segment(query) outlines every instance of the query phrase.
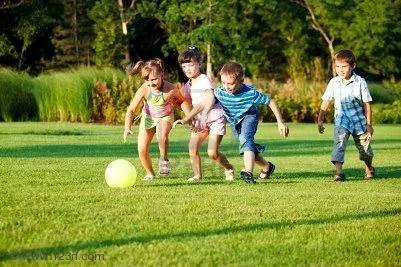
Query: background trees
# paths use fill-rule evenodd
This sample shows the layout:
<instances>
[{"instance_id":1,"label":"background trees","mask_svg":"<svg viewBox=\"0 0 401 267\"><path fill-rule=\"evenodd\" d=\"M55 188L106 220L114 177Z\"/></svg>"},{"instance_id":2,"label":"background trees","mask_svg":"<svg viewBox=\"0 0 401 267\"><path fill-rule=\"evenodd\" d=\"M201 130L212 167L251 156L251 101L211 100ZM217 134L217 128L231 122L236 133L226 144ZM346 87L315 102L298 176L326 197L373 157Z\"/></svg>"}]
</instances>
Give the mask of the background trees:
<instances>
[{"instance_id":1,"label":"background trees","mask_svg":"<svg viewBox=\"0 0 401 267\"><path fill-rule=\"evenodd\" d=\"M0 6L0 65L27 71L34 74L55 69L94 65L122 68L128 60L135 61L156 56L163 57L170 72L178 75L177 54L190 45L196 45L204 54L205 64L212 75L226 60L237 60L245 66L248 76L255 78L273 78L281 80L326 79L331 76L331 59L334 51L344 48L351 48L358 57L358 68L370 77L379 78L400 77L401 41L401 1L383 0L296 0L288 1L266 0L156 0L150 1L146 0L51 0L47 1L31 0L20 0Z\"/></svg>"}]
</instances>

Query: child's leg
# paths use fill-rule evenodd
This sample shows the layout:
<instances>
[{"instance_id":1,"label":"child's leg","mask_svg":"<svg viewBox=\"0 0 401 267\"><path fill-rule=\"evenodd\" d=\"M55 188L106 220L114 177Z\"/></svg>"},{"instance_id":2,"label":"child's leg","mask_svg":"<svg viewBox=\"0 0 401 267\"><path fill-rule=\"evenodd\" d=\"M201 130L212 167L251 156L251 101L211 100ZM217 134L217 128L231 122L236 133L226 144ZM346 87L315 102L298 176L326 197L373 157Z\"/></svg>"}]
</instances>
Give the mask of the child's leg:
<instances>
[{"instance_id":1,"label":"child's leg","mask_svg":"<svg viewBox=\"0 0 401 267\"><path fill-rule=\"evenodd\" d=\"M200 147L203 141L207 138L208 134L208 131L204 131L202 132L191 133L191 135L189 143L189 153L192 166L194 174L194 177L202 178L201 162L201 159L199 153Z\"/></svg>"},{"instance_id":2,"label":"child's leg","mask_svg":"<svg viewBox=\"0 0 401 267\"><path fill-rule=\"evenodd\" d=\"M138 153L142 164L146 171L147 175L154 176L154 171L152 165L151 159L149 153L149 149L151 142L152 139L155 133L155 128L139 131L138 136Z\"/></svg>"},{"instance_id":3,"label":"child's leg","mask_svg":"<svg viewBox=\"0 0 401 267\"><path fill-rule=\"evenodd\" d=\"M214 134L210 134L209 136L208 149L208 157L220 164L226 171L229 170L233 169L233 167L229 162L225 155L220 152L218 150L222 140L223 136L223 135Z\"/></svg>"},{"instance_id":4,"label":"child's leg","mask_svg":"<svg viewBox=\"0 0 401 267\"><path fill-rule=\"evenodd\" d=\"M349 137L350 134L348 130L341 127L335 127L333 149L331 161L335 166L337 175L338 174L342 174L343 172L342 166L344 161L345 153L346 148Z\"/></svg>"},{"instance_id":5,"label":"child's leg","mask_svg":"<svg viewBox=\"0 0 401 267\"><path fill-rule=\"evenodd\" d=\"M157 126L156 127L156 135L158 143L160 154L160 160L168 161L168 154L169 138L168 136L172 126L171 122L166 120L160 120Z\"/></svg>"},{"instance_id":6,"label":"child's leg","mask_svg":"<svg viewBox=\"0 0 401 267\"><path fill-rule=\"evenodd\" d=\"M370 136L366 134L361 134L363 135L353 135L353 138L355 142L355 145L359 152L359 159L365 163L365 172L367 177L370 178L374 176L374 169L372 165L373 156L373 152L370 143Z\"/></svg>"},{"instance_id":7,"label":"child's leg","mask_svg":"<svg viewBox=\"0 0 401 267\"><path fill-rule=\"evenodd\" d=\"M243 158L245 170L247 172L253 173L254 166L255 160L255 153L252 151L247 150L249 151L244 151Z\"/></svg>"}]
</instances>

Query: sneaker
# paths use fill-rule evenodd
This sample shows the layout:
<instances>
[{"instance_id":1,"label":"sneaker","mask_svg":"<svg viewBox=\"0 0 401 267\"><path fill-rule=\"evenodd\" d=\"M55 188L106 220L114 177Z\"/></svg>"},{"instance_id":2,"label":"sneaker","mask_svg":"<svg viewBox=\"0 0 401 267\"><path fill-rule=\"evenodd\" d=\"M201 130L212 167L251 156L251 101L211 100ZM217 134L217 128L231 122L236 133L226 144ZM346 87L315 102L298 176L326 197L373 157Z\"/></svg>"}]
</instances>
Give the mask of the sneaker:
<instances>
[{"instance_id":1,"label":"sneaker","mask_svg":"<svg viewBox=\"0 0 401 267\"><path fill-rule=\"evenodd\" d=\"M188 181L186 182L194 183L202 181L201 180L201 178L197 176L195 176L186 180Z\"/></svg>"},{"instance_id":2,"label":"sneaker","mask_svg":"<svg viewBox=\"0 0 401 267\"><path fill-rule=\"evenodd\" d=\"M154 180L155 178L155 176L153 175L147 175L141 180L146 181Z\"/></svg>"},{"instance_id":3,"label":"sneaker","mask_svg":"<svg viewBox=\"0 0 401 267\"><path fill-rule=\"evenodd\" d=\"M159 160L159 165L158 163L159 171L159 175L164 176L168 175L169 174L171 170L170 163L167 159L167 161L165 160Z\"/></svg>"},{"instance_id":4,"label":"sneaker","mask_svg":"<svg viewBox=\"0 0 401 267\"><path fill-rule=\"evenodd\" d=\"M226 170L225 173L225 180L230 182L233 181L234 181L234 170L232 169L228 170Z\"/></svg>"},{"instance_id":5,"label":"sneaker","mask_svg":"<svg viewBox=\"0 0 401 267\"><path fill-rule=\"evenodd\" d=\"M256 182L253 177L253 174L251 172L241 171L241 179L245 181L247 183L251 183L255 184Z\"/></svg>"}]
</instances>

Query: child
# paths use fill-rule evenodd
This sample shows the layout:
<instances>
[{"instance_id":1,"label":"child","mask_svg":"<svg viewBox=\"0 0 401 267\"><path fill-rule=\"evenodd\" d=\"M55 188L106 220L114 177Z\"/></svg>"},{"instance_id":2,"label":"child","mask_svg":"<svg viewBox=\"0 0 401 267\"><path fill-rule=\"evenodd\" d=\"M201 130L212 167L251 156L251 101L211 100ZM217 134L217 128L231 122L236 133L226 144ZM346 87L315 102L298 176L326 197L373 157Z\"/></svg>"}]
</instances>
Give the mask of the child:
<instances>
[{"instance_id":1,"label":"child","mask_svg":"<svg viewBox=\"0 0 401 267\"><path fill-rule=\"evenodd\" d=\"M244 165L244 169L241 173L241 178L248 183L256 183L253 176L254 162L262 168L259 177L260 180L268 179L275 169L275 165L265 160L261 154L265 149L265 147L254 142L254 137L256 133L258 122L258 111L255 105L260 104L268 105L276 117L278 124L278 129L281 135L288 136L289 130L283 121L281 113L275 101L267 95L262 93L251 86L243 83L244 79L244 72L242 66L235 62L229 62L224 65L220 71L221 83L214 91L215 96L223 108L226 117L239 139L239 148L240 152L243 156Z\"/></svg>"},{"instance_id":2,"label":"child","mask_svg":"<svg viewBox=\"0 0 401 267\"><path fill-rule=\"evenodd\" d=\"M341 50L335 56L334 64L337 76L331 79L323 96L318 119L318 129L319 133L324 133L323 121L331 101L334 99L335 115L334 143L331 161L335 165L336 173L334 177L334 181L345 181L345 175L342 168L344 160L345 151L350 134L352 135L359 153L359 157L365 164L365 179L373 179L375 175L375 169L372 165L373 154L370 142L373 132L371 103L372 99L365 80L353 72L356 65L356 60L354 54L349 50Z\"/></svg>"},{"instance_id":3,"label":"child","mask_svg":"<svg viewBox=\"0 0 401 267\"><path fill-rule=\"evenodd\" d=\"M159 163L159 175L167 175L170 171L170 166L168 158L168 135L171 129L174 118L172 101L178 103L186 114L190 111L190 106L188 102L184 100L182 96L178 91L173 84L163 79L164 71L164 65L162 59L154 59L146 62L140 61L133 67L127 69L128 74L135 74L140 72L142 77L145 81L137 91L126 112L125 119L125 128L123 136L124 142L127 142L128 135L133 134L131 130L133 113L141 102L144 101L144 105L141 116L138 137L138 153L142 164L146 171L146 175L142 180L153 180L155 176L149 152L149 148L153 137L155 133L158 141L160 154Z\"/></svg>"},{"instance_id":4,"label":"child","mask_svg":"<svg viewBox=\"0 0 401 267\"><path fill-rule=\"evenodd\" d=\"M225 126L226 122L221 106L214 103L213 86L210 80L205 74L201 73L201 55L196 47L191 47L179 55L178 61L184 73L189 79L184 88L184 96L192 101L193 108L191 112L192 116L187 116L182 120L178 120L173 124L182 123L188 123L193 116L196 115L192 123L192 130L189 143L189 153L194 175L193 177L188 179L188 182L199 182L202 178L201 160L199 150L202 143L209 137L208 144L208 156L224 168L225 172L225 179L228 181L234 181L234 175L233 167L224 155L219 151L219 147L226 130ZM205 109L202 107L207 104L210 105Z\"/></svg>"}]
</instances>

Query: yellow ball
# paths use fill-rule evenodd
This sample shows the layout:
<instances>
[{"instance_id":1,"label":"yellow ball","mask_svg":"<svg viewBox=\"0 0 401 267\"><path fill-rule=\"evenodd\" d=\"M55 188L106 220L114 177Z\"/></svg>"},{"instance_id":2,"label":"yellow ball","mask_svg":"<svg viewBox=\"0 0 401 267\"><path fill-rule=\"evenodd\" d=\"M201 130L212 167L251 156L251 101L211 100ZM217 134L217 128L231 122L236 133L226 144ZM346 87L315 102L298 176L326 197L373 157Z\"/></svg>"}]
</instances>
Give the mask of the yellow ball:
<instances>
[{"instance_id":1,"label":"yellow ball","mask_svg":"<svg viewBox=\"0 0 401 267\"><path fill-rule=\"evenodd\" d=\"M133 164L126 160L122 159L118 159L111 162L107 167L105 173L105 178L106 182L110 187L117 188L126 188L131 187L135 184L137 176L136 170Z\"/></svg>"}]
</instances>

